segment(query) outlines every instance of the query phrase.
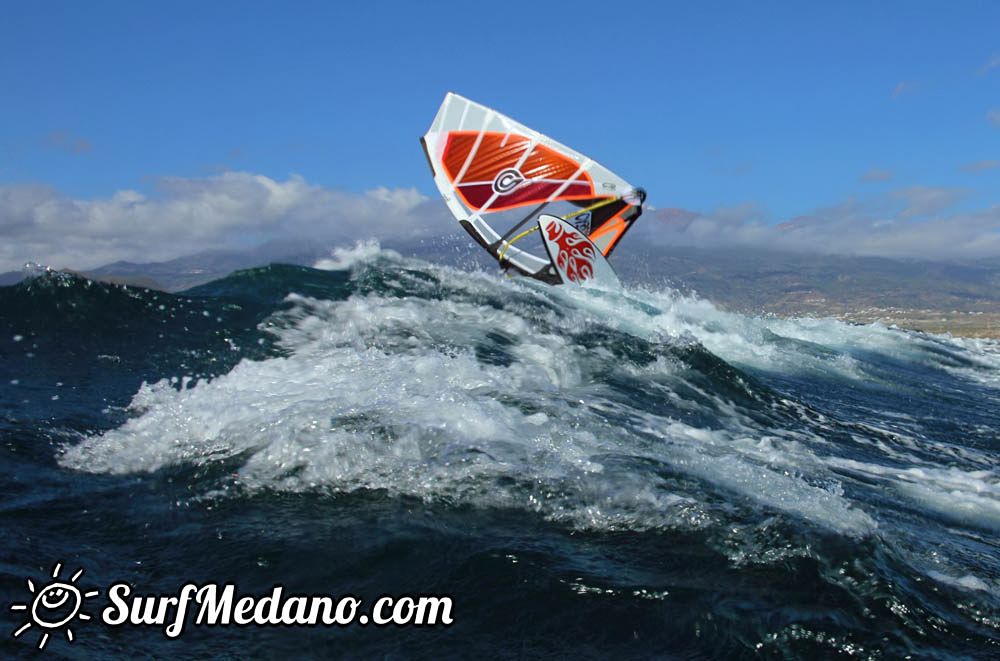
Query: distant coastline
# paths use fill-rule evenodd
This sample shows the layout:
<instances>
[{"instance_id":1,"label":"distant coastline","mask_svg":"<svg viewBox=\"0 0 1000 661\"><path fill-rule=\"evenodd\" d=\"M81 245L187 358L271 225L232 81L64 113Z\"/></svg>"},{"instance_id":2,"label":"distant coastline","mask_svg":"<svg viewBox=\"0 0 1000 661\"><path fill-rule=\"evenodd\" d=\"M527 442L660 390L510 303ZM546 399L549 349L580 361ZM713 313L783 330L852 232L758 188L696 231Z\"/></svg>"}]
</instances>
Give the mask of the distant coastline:
<instances>
[{"instance_id":1,"label":"distant coastline","mask_svg":"<svg viewBox=\"0 0 1000 661\"><path fill-rule=\"evenodd\" d=\"M723 249L708 249L677 246L657 246L639 241L614 256L613 264L626 285L665 287L714 302L719 308L750 315L831 318L862 324L877 323L929 333L1000 340L1000 260L978 260L962 263ZM119 262L92 269L67 271L90 279L171 292L181 291L224 277L237 270L276 263L310 266L330 255L330 247L295 241L272 242L247 250L213 250L158 263ZM439 240L382 246L429 262L471 269L495 270L494 265L479 259L464 237L448 236ZM0 273L0 285L14 284L24 276L23 272Z\"/></svg>"},{"instance_id":2,"label":"distant coastline","mask_svg":"<svg viewBox=\"0 0 1000 661\"><path fill-rule=\"evenodd\" d=\"M1000 340L1000 313L984 312L958 312L944 313L932 310L878 310L874 309L842 313L834 316L843 320L858 323L867 324L878 322L888 326L894 325L906 329L936 334L948 333L958 337Z\"/></svg>"}]
</instances>

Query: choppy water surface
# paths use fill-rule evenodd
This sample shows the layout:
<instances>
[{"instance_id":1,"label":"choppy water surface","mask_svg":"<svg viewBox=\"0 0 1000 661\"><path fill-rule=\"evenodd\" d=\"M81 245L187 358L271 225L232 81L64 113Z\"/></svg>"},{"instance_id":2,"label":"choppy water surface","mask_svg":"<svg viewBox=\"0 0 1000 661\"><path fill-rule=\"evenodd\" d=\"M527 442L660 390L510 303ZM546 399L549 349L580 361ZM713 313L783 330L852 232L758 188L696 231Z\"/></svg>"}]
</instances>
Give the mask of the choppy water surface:
<instances>
[{"instance_id":1,"label":"choppy water surface","mask_svg":"<svg viewBox=\"0 0 1000 661\"><path fill-rule=\"evenodd\" d=\"M81 625L75 642L52 641L49 652L77 656L132 653L161 656L497 655L814 657L838 652L863 658L1000 656L1000 346L825 320L758 319L722 312L706 301L637 288L615 293L554 288L439 267L368 247L338 254L313 268L274 266L245 271L176 296L50 274L0 291L0 468L3 594L20 597L26 575L41 575L56 561L83 567L95 587L126 579L143 592L174 592L184 581L234 581L246 592L266 593L277 582L294 591L361 595L444 592L455 597L455 625L436 629L190 629L178 642L148 630ZM0 649L21 654L36 641L7 638ZM13 630L18 618L5 611L3 624Z\"/></svg>"}]
</instances>

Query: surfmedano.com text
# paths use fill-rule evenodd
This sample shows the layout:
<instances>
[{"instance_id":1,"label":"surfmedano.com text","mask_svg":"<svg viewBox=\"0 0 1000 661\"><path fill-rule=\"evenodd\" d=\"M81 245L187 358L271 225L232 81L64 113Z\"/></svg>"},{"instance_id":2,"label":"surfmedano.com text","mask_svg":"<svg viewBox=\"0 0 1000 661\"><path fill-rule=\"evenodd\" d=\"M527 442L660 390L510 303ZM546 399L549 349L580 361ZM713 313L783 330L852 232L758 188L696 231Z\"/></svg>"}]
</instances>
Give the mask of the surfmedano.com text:
<instances>
[{"instance_id":1,"label":"surfmedano.com text","mask_svg":"<svg viewBox=\"0 0 1000 661\"><path fill-rule=\"evenodd\" d=\"M352 595L346 596L286 594L283 585L275 585L270 594L263 596L238 594L236 584L186 584L174 595L133 595L131 585L116 582L107 592L110 603L101 613L101 620L108 626L139 626L160 627L169 639L181 636L189 620L195 626L348 626L354 624L365 626L447 626L453 624L453 605L451 597L442 595L382 595L365 607L363 600Z\"/></svg>"}]
</instances>

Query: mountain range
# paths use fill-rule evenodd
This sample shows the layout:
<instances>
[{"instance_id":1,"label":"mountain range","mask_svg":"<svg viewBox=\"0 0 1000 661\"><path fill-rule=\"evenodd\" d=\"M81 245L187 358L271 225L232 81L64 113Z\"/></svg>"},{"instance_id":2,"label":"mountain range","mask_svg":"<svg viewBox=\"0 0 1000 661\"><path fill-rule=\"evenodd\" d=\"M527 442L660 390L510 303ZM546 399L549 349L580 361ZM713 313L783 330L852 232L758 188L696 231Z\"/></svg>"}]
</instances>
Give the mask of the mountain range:
<instances>
[{"instance_id":1,"label":"mountain range","mask_svg":"<svg viewBox=\"0 0 1000 661\"><path fill-rule=\"evenodd\" d=\"M728 248L697 248L677 246L658 246L645 242L634 242L625 250L619 250L611 260L624 282L657 287L667 285L685 293L705 297L726 309L754 314L837 316L862 321L915 317L943 319L948 315L985 315L986 323L1000 322L1000 259L954 262L829 255ZM272 263L312 264L330 254L330 248L307 241L280 241L242 250L209 250L167 261L147 263L116 262L79 273L89 278L168 291L180 291L227 275L236 270ZM382 244L407 255L466 268L496 269L492 261L462 236L451 236L437 240L403 245ZM0 273L0 286L13 284L24 278L24 272Z\"/></svg>"}]
</instances>

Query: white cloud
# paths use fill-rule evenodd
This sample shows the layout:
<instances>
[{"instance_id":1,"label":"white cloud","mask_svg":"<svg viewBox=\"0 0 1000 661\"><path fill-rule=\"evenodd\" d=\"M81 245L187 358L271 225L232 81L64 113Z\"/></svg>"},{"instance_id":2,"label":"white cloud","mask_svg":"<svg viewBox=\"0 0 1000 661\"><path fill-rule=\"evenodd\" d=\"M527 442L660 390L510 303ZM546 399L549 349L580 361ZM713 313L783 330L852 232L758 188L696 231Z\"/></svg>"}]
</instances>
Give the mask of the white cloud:
<instances>
[{"instance_id":1,"label":"white cloud","mask_svg":"<svg viewBox=\"0 0 1000 661\"><path fill-rule=\"evenodd\" d=\"M46 137L45 143L50 148L74 154L81 154L91 151L92 145L90 141L85 138L71 134L65 131L52 131Z\"/></svg>"},{"instance_id":2,"label":"white cloud","mask_svg":"<svg viewBox=\"0 0 1000 661\"><path fill-rule=\"evenodd\" d=\"M995 68L1000 68L1000 53L994 55L980 68L980 74L986 74L991 70Z\"/></svg>"},{"instance_id":3,"label":"white cloud","mask_svg":"<svg viewBox=\"0 0 1000 661\"><path fill-rule=\"evenodd\" d=\"M1000 109L993 109L987 112L987 119L995 126L1000 127Z\"/></svg>"},{"instance_id":4,"label":"white cloud","mask_svg":"<svg viewBox=\"0 0 1000 661\"><path fill-rule=\"evenodd\" d=\"M899 217L905 219L932 215L950 208L968 194L967 190L952 188L913 186L908 188L895 191L891 195L905 203L905 207L899 212Z\"/></svg>"},{"instance_id":5,"label":"white cloud","mask_svg":"<svg viewBox=\"0 0 1000 661\"><path fill-rule=\"evenodd\" d=\"M917 84L911 81L901 81L895 85L890 96L894 99L896 99L903 95L911 93L917 89Z\"/></svg>"},{"instance_id":6,"label":"white cloud","mask_svg":"<svg viewBox=\"0 0 1000 661\"><path fill-rule=\"evenodd\" d=\"M18 269L28 260L60 268L88 269L118 260L144 262L165 260L209 249L250 247L275 239L308 239L325 248L371 238L402 241L439 238L448 234L465 237L436 195L430 200L415 189L378 188L358 194L315 185L295 175L281 181L246 172L228 172L214 176L194 179L172 177L159 180L151 193L126 189L99 199L73 199L43 185L0 185L0 271ZM968 192L953 188L911 187L888 192L864 202L853 199L778 224L758 205L748 204L701 213L671 209L648 210L634 232L645 239L678 245L718 246L726 245L846 254L939 258L971 258L1000 255L1000 206L973 212L947 213Z\"/></svg>"},{"instance_id":7,"label":"white cloud","mask_svg":"<svg viewBox=\"0 0 1000 661\"><path fill-rule=\"evenodd\" d=\"M892 171L874 168L868 171L859 177L859 181L864 182L881 182L890 181L894 175Z\"/></svg>"},{"instance_id":8,"label":"white cloud","mask_svg":"<svg viewBox=\"0 0 1000 661\"><path fill-rule=\"evenodd\" d=\"M414 189L379 188L359 195L310 184L296 175L282 181L246 172L228 172L211 177L195 179L170 177L158 180L154 195L126 189L105 198L86 200L67 198L48 186L0 184L0 271L17 269L30 260L55 267L92 268L115 260L160 261L212 248L241 248L273 239L304 238L333 243L351 242L369 237L410 239L443 232L454 227L443 205L430 201Z\"/></svg>"},{"instance_id":9,"label":"white cloud","mask_svg":"<svg viewBox=\"0 0 1000 661\"><path fill-rule=\"evenodd\" d=\"M960 169L964 172L968 172L970 173L987 171L988 170L1000 168L1000 160L984 160L982 161L974 162L963 165Z\"/></svg>"},{"instance_id":10,"label":"white cloud","mask_svg":"<svg viewBox=\"0 0 1000 661\"><path fill-rule=\"evenodd\" d=\"M665 209L646 214L634 231L645 239L663 244L705 247L742 247L836 254L936 259L972 259L1000 256L1000 205L976 211L937 215L953 205L966 194L963 190L922 187L911 187L864 202L851 199L841 204L775 225L744 206L742 215L735 209L721 209L705 214Z\"/></svg>"}]
</instances>

